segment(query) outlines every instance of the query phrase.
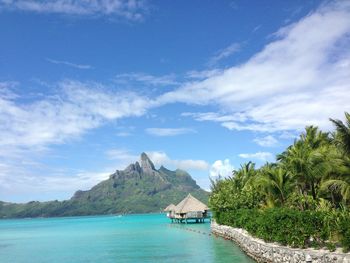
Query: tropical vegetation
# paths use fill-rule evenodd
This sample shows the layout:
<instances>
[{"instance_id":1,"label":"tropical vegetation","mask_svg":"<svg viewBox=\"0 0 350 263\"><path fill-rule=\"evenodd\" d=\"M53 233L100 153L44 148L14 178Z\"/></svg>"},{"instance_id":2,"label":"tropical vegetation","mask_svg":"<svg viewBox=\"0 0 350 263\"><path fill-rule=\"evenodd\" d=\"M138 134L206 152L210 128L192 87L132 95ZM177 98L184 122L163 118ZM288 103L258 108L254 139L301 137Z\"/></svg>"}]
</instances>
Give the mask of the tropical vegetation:
<instances>
[{"instance_id":1,"label":"tropical vegetation","mask_svg":"<svg viewBox=\"0 0 350 263\"><path fill-rule=\"evenodd\" d=\"M333 132L325 132L314 126L308 126L298 139L283 152L277 156L275 163L267 163L258 169L252 161L244 164L228 178L221 178L212 181L212 191L209 202L218 223L246 229L251 234L267 241L271 241L295 247L326 247L331 250L342 247L344 251L350 251L350 114L345 112L345 121L330 119L335 128Z\"/></svg>"}]
</instances>

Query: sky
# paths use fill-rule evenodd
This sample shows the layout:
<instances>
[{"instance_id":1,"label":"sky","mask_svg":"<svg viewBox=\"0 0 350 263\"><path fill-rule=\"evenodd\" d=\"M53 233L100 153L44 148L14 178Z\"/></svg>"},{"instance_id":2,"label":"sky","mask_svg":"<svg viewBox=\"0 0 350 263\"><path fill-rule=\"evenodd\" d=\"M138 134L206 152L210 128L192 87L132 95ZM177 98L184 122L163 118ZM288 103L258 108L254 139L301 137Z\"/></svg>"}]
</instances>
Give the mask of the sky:
<instances>
[{"instance_id":1,"label":"sky","mask_svg":"<svg viewBox=\"0 0 350 263\"><path fill-rule=\"evenodd\" d=\"M275 160L275 156L292 143L307 125L316 125L325 131L333 131L329 118L343 119L345 111L350 111L350 1L276 0L223 1L195 0L191 1L95 0L0 0L0 201L25 202L33 200L62 200L70 198L77 189L86 190L115 172L138 160L141 153L146 152L158 168L162 165L170 169L187 170L202 188L209 189L209 177L228 176L243 163L253 161L259 166Z\"/></svg>"}]
</instances>

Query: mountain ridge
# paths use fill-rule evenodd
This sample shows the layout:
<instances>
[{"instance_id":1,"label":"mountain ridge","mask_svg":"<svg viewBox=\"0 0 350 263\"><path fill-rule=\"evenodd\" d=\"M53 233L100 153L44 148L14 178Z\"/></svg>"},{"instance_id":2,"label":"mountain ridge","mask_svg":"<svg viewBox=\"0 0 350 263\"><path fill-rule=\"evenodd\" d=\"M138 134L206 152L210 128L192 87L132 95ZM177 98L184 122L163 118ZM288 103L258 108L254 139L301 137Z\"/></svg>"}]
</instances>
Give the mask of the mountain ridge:
<instances>
[{"instance_id":1,"label":"mountain ridge","mask_svg":"<svg viewBox=\"0 0 350 263\"><path fill-rule=\"evenodd\" d=\"M97 184L88 190L77 190L70 199L62 201L51 201L43 202L33 201L23 204L0 202L0 218L68 216L129 213L140 213L159 212L170 203L176 203L180 201L189 193L190 193L203 202L208 202L208 192L202 190L187 172L183 170L177 169L173 171L161 166L158 170L145 152L140 155L140 160L127 166L124 170L117 170L106 179Z\"/></svg>"}]
</instances>

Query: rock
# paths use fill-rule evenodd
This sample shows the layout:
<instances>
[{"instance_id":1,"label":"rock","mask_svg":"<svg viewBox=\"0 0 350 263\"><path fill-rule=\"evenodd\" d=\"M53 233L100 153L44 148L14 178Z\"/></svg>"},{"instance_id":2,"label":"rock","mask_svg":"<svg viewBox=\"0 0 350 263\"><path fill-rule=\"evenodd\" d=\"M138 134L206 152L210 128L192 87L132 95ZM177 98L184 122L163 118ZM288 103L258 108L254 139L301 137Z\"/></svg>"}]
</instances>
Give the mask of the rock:
<instances>
[{"instance_id":1,"label":"rock","mask_svg":"<svg viewBox=\"0 0 350 263\"><path fill-rule=\"evenodd\" d=\"M217 225L214 220L211 225L212 233L214 234L233 241L244 251L251 257L258 262L271 263L269 262L284 263L302 263L306 262L319 263L326 263L331 262L336 263L350 263L350 253L341 253L331 252L327 250L303 249L296 249L271 243L267 243L260 239L255 238L248 234L247 231L223 225Z\"/></svg>"},{"instance_id":2,"label":"rock","mask_svg":"<svg viewBox=\"0 0 350 263\"><path fill-rule=\"evenodd\" d=\"M147 154L143 152L141 155L141 169L145 172L155 171L155 169L154 165L147 155Z\"/></svg>"}]
</instances>

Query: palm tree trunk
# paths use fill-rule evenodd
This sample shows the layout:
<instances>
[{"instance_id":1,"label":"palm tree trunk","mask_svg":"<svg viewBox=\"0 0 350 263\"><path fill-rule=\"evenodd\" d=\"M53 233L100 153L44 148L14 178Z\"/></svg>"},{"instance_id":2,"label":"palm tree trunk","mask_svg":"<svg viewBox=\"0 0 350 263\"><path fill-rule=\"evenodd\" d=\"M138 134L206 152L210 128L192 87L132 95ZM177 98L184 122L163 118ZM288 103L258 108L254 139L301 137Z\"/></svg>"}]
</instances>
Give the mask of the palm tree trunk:
<instances>
[{"instance_id":1,"label":"palm tree trunk","mask_svg":"<svg viewBox=\"0 0 350 263\"><path fill-rule=\"evenodd\" d=\"M315 201L316 199L316 194L314 182L311 182L311 186L312 196Z\"/></svg>"}]
</instances>

